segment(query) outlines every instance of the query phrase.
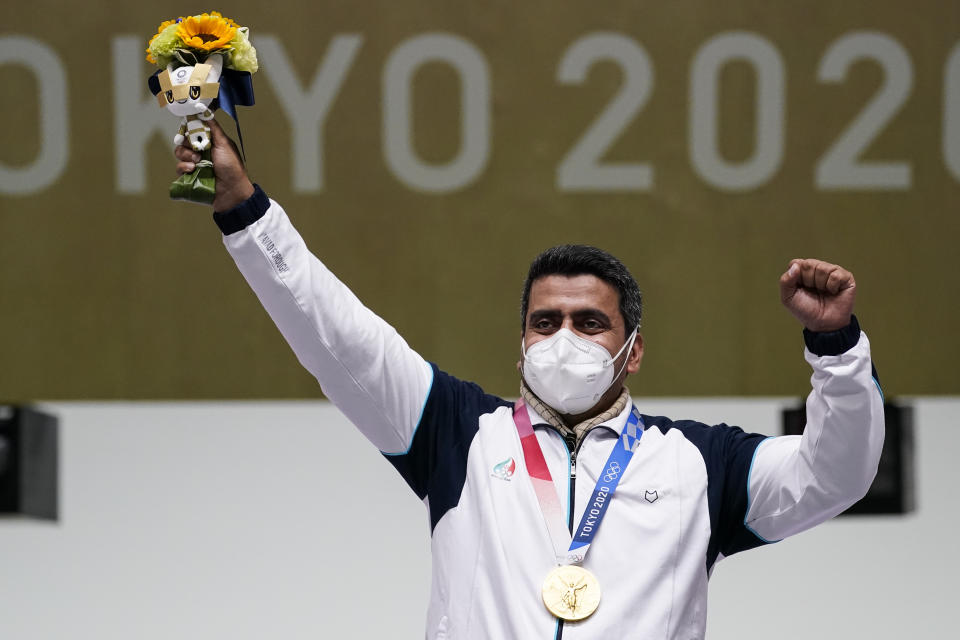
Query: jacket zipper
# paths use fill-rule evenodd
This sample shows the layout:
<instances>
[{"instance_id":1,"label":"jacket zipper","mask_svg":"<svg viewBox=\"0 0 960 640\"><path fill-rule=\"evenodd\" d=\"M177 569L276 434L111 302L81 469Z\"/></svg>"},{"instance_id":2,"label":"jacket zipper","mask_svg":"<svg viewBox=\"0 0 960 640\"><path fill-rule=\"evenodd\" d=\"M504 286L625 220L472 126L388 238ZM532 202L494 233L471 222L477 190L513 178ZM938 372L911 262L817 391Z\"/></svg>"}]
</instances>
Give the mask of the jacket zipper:
<instances>
[{"instance_id":1,"label":"jacket zipper","mask_svg":"<svg viewBox=\"0 0 960 640\"><path fill-rule=\"evenodd\" d=\"M570 454L570 473L568 483L568 529L573 535L574 519L575 495L577 455L579 448L574 437L569 439L563 438ZM561 618L558 622L555 640L562 640L564 624L564 622Z\"/></svg>"}]
</instances>

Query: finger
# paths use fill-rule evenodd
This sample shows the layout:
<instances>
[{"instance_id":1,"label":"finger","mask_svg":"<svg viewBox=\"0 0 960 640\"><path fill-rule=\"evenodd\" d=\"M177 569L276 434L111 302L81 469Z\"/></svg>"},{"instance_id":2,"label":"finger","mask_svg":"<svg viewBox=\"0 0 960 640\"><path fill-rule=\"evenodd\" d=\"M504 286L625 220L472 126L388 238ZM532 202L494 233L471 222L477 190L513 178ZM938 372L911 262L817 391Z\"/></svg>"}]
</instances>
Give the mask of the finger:
<instances>
[{"instance_id":1,"label":"finger","mask_svg":"<svg viewBox=\"0 0 960 640\"><path fill-rule=\"evenodd\" d=\"M213 148L220 152L224 152L232 156L226 161L226 166L221 167L227 171L242 170L245 165L239 151L238 147L215 120L210 121L212 137L211 138Z\"/></svg>"},{"instance_id":2,"label":"finger","mask_svg":"<svg viewBox=\"0 0 960 640\"><path fill-rule=\"evenodd\" d=\"M835 294L853 285L853 274L838 265L815 259L804 259L795 261L800 267L801 271L799 286L813 290Z\"/></svg>"},{"instance_id":3,"label":"finger","mask_svg":"<svg viewBox=\"0 0 960 640\"><path fill-rule=\"evenodd\" d=\"M830 293L835 295L847 289L855 287L855 282L852 273L839 266L834 265L835 268L832 270L826 284L826 290Z\"/></svg>"},{"instance_id":4,"label":"finger","mask_svg":"<svg viewBox=\"0 0 960 640\"><path fill-rule=\"evenodd\" d=\"M781 301L786 302L790 300L796 292L799 287L801 276L801 270L799 264L799 260L795 259L790 262L787 269L780 277L779 284Z\"/></svg>"},{"instance_id":5,"label":"finger","mask_svg":"<svg viewBox=\"0 0 960 640\"><path fill-rule=\"evenodd\" d=\"M227 137L221 126L220 126L218 122L215 118L208 121L207 123L211 130L213 138L215 142L219 142Z\"/></svg>"},{"instance_id":6,"label":"finger","mask_svg":"<svg viewBox=\"0 0 960 640\"><path fill-rule=\"evenodd\" d=\"M823 261L813 259L800 259L797 262L801 272L799 286L809 289L818 289L817 280L819 276L818 270ZM826 278L824 274L823 278L824 282Z\"/></svg>"},{"instance_id":7,"label":"finger","mask_svg":"<svg viewBox=\"0 0 960 640\"><path fill-rule=\"evenodd\" d=\"M801 275L801 271L796 260L792 260L787 269L780 277L780 283L781 287L795 287L798 285Z\"/></svg>"},{"instance_id":8,"label":"finger","mask_svg":"<svg viewBox=\"0 0 960 640\"><path fill-rule=\"evenodd\" d=\"M200 155L191 148L184 145L177 145L174 150L174 154L177 159L184 162L190 162L194 163L200 161Z\"/></svg>"},{"instance_id":9,"label":"finger","mask_svg":"<svg viewBox=\"0 0 960 640\"><path fill-rule=\"evenodd\" d=\"M195 170L196 166L194 162L182 161L177 163L176 170L177 168L177 174L180 175L191 173Z\"/></svg>"},{"instance_id":10,"label":"finger","mask_svg":"<svg viewBox=\"0 0 960 640\"><path fill-rule=\"evenodd\" d=\"M233 153L239 158L239 152L236 145L233 141L224 131L217 121L214 119L208 122L211 128L213 144L217 146L232 149Z\"/></svg>"},{"instance_id":11,"label":"finger","mask_svg":"<svg viewBox=\"0 0 960 640\"><path fill-rule=\"evenodd\" d=\"M842 290L848 281L852 278L852 274L838 265L829 263L822 261L818 261L815 270L814 287L820 291L825 291L831 294L835 294Z\"/></svg>"},{"instance_id":12,"label":"finger","mask_svg":"<svg viewBox=\"0 0 960 640\"><path fill-rule=\"evenodd\" d=\"M832 269L836 268L835 266L821 261L817 261L814 267L813 276L813 280L814 288L819 291L827 291L827 283Z\"/></svg>"}]
</instances>

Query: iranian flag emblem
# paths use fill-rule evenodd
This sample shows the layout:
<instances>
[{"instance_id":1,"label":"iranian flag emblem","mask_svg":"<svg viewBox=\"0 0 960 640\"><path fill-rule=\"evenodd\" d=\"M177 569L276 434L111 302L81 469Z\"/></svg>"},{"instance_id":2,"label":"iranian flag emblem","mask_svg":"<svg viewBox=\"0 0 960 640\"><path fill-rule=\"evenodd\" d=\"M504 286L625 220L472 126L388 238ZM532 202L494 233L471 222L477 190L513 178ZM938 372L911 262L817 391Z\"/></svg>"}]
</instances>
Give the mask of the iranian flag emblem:
<instances>
[{"instance_id":1,"label":"iranian flag emblem","mask_svg":"<svg viewBox=\"0 0 960 640\"><path fill-rule=\"evenodd\" d=\"M514 459L511 457L497 464L493 467L492 476L506 481L510 481L515 471L516 465Z\"/></svg>"}]
</instances>

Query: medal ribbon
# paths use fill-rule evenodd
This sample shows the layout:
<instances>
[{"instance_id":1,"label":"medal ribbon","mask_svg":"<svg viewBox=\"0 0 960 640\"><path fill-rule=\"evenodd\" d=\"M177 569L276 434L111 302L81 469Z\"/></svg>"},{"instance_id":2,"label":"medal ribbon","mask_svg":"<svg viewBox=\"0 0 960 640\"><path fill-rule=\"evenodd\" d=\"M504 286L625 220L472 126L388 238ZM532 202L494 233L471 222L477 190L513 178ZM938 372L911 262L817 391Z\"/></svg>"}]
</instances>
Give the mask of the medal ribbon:
<instances>
[{"instance_id":1,"label":"medal ribbon","mask_svg":"<svg viewBox=\"0 0 960 640\"><path fill-rule=\"evenodd\" d=\"M535 434L524 401L520 399L515 403L513 417L520 438L525 461L555 552L558 564L578 564L582 562L611 501L618 485L643 435L643 425L635 406L605 464L594 489L589 503L573 536L569 532L564 522L558 494Z\"/></svg>"}]
</instances>

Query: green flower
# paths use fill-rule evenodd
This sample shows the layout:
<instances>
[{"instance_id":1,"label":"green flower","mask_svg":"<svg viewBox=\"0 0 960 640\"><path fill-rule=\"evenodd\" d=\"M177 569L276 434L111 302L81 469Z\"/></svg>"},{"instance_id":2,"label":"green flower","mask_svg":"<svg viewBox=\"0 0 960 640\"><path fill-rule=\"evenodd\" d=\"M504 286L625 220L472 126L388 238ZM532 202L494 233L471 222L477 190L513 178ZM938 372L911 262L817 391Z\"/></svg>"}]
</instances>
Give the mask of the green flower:
<instances>
[{"instance_id":1,"label":"green flower","mask_svg":"<svg viewBox=\"0 0 960 640\"><path fill-rule=\"evenodd\" d=\"M235 38L231 41L229 46L232 48L229 67L239 71L243 71L254 73L258 70L258 63L256 50L249 41L248 36L248 29L245 27L239 27Z\"/></svg>"},{"instance_id":2,"label":"green flower","mask_svg":"<svg viewBox=\"0 0 960 640\"><path fill-rule=\"evenodd\" d=\"M167 26L159 31L150 42L147 50L148 54L147 60L155 63L162 68L166 67L173 59L175 51L184 45L177 32L177 24L172 21Z\"/></svg>"}]
</instances>

